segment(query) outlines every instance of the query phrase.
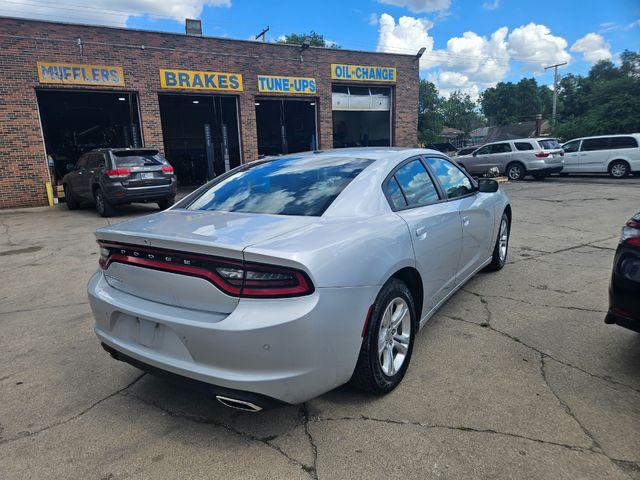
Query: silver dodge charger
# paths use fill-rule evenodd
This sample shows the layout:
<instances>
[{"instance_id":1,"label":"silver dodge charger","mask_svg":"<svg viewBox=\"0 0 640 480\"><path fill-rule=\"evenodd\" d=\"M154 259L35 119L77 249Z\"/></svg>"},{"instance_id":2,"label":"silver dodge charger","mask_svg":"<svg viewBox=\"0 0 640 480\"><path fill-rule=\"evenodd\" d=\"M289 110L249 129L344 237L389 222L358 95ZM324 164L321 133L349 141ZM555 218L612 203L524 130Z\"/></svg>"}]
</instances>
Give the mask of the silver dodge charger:
<instances>
[{"instance_id":1,"label":"silver dodge charger","mask_svg":"<svg viewBox=\"0 0 640 480\"><path fill-rule=\"evenodd\" d=\"M481 269L500 270L506 262L512 214L509 200L493 179L473 180L449 158L434 150L390 148L357 148L295 154L247 163L203 186L166 211L98 229L96 234L100 250L100 268L88 284L89 299L96 320L95 331L105 349L115 358L151 372L184 378L205 386L222 404L252 412L279 405L300 403L348 382L361 389L379 394L391 391L399 384L408 368L416 333L456 290Z\"/></svg>"}]
</instances>

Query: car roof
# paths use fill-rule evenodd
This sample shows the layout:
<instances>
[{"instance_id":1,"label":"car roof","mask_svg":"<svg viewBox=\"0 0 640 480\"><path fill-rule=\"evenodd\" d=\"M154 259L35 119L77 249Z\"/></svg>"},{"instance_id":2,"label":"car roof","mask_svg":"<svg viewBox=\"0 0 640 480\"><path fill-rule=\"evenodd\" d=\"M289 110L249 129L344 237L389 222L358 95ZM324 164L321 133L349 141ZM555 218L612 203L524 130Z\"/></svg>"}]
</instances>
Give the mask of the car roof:
<instances>
[{"instance_id":1,"label":"car roof","mask_svg":"<svg viewBox=\"0 0 640 480\"><path fill-rule=\"evenodd\" d=\"M278 159L283 158L300 158L313 156L318 158L335 157L346 157L363 158L373 160L387 160L391 161L416 155L423 155L427 154L431 155L446 156L444 153L432 149L403 147L353 147L351 148L345 148L321 150L295 153L279 156L273 156L265 157L264 160Z\"/></svg>"},{"instance_id":2,"label":"car roof","mask_svg":"<svg viewBox=\"0 0 640 480\"><path fill-rule=\"evenodd\" d=\"M640 133L630 133L626 134L620 134L600 135L590 136L580 137L568 140L564 143L568 143L572 141L576 141L580 140L598 138L620 137L636 136L640 136Z\"/></svg>"}]
</instances>

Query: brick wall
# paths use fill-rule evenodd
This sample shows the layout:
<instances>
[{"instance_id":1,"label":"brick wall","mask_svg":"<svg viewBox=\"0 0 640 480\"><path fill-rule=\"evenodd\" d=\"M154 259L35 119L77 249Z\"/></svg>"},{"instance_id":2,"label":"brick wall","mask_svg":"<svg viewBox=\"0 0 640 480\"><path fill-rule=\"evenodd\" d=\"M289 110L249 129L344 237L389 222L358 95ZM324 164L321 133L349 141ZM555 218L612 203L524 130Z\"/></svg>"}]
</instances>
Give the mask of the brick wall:
<instances>
[{"instance_id":1,"label":"brick wall","mask_svg":"<svg viewBox=\"0 0 640 480\"><path fill-rule=\"evenodd\" d=\"M36 88L53 88L38 83L36 61L45 61L123 66L126 87L58 86L54 88L130 91L138 93L143 137L145 146L164 150L157 92L161 91L158 68L168 68L239 73L243 75L244 89L238 96L243 162L257 159L255 100L258 74L314 77L317 82L319 148L332 148L332 123L330 63L390 66L397 67L397 81L394 87L394 146L415 146L417 133L418 75L412 56L361 52L345 50L312 48L304 52L304 62L300 62L298 46L293 46L121 29L0 18L0 208L47 205L45 185L48 174L36 98ZM76 44L79 38L82 43L82 49Z\"/></svg>"}]
</instances>

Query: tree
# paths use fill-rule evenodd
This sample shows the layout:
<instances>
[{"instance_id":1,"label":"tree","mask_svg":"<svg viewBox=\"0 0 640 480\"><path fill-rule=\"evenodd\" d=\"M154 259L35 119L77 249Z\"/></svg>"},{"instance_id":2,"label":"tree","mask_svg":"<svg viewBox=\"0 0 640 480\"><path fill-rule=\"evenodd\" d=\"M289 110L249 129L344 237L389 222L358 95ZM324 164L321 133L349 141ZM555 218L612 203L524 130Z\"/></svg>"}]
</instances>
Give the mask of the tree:
<instances>
[{"instance_id":1,"label":"tree","mask_svg":"<svg viewBox=\"0 0 640 480\"><path fill-rule=\"evenodd\" d=\"M552 91L545 86L539 86L534 78L524 78L515 84L511 82L500 82L494 87L486 89L480 96L480 101L482 112L492 125L504 125L521 122L535 120L537 114L547 114L551 113L552 97Z\"/></svg>"},{"instance_id":2,"label":"tree","mask_svg":"<svg viewBox=\"0 0 640 480\"><path fill-rule=\"evenodd\" d=\"M640 131L640 118L637 113L640 109L640 54L626 50L621 56L621 63L619 67L608 61L601 61L594 64L586 77L569 75L561 80L558 91L559 109L558 123L554 129L554 134L565 140L578 137L603 134L630 133Z\"/></svg>"},{"instance_id":3,"label":"tree","mask_svg":"<svg viewBox=\"0 0 640 480\"><path fill-rule=\"evenodd\" d=\"M310 46L330 48L340 48L340 46L332 42L327 42L322 34L320 34L312 30L310 33L304 33L298 34L294 33L284 36L284 39L278 41L278 43L301 45L307 36L310 40Z\"/></svg>"},{"instance_id":4,"label":"tree","mask_svg":"<svg viewBox=\"0 0 640 480\"><path fill-rule=\"evenodd\" d=\"M443 125L460 130L462 130L467 136L471 130L485 125L485 120L478 111L477 105L468 94L464 94L458 91L454 91L441 103L442 113Z\"/></svg>"},{"instance_id":5,"label":"tree","mask_svg":"<svg viewBox=\"0 0 640 480\"><path fill-rule=\"evenodd\" d=\"M418 135L418 142L425 145L436 141L441 131L443 124L441 107L443 99L439 95L437 88L434 83L424 80L420 80L419 89Z\"/></svg>"}]
</instances>

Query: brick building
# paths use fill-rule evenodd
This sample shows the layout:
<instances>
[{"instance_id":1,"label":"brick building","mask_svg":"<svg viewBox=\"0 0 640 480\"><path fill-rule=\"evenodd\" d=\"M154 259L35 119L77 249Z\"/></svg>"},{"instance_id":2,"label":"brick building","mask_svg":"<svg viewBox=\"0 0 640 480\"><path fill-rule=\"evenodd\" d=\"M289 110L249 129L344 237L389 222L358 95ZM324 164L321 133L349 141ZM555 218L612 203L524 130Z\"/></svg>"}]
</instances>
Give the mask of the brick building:
<instances>
[{"instance_id":1,"label":"brick building","mask_svg":"<svg viewBox=\"0 0 640 480\"><path fill-rule=\"evenodd\" d=\"M0 208L46 205L45 182L59 183L69 164L73 164L82 152L103 146L153 148L162 151L174 167L181 185L197 185L228 169L263 156L315 149L381 145L412 146L416 144L419 76L415 56L297 46L115 28L0 18Z\"/></svg>"}]
</instances>

